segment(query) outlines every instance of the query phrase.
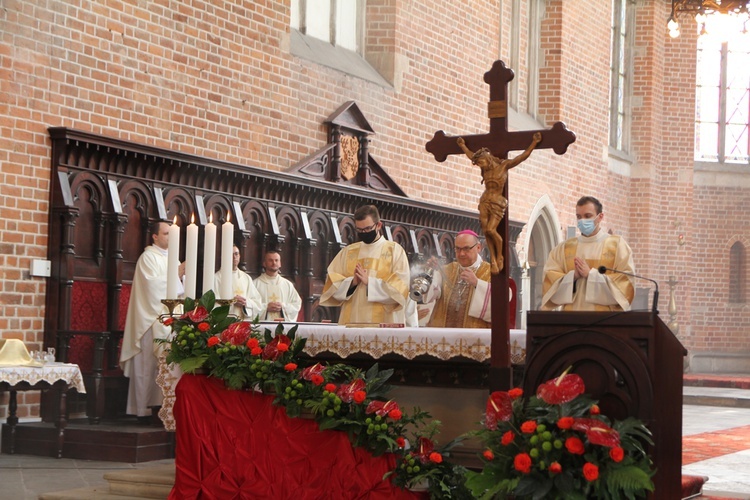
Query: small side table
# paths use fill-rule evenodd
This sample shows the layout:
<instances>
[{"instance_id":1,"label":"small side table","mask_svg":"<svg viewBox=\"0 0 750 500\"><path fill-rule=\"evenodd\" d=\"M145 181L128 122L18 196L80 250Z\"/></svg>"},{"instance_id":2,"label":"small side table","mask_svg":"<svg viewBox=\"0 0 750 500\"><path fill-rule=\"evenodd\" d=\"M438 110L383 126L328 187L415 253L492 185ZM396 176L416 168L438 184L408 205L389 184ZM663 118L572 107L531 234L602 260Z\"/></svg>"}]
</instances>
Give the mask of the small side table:
<instances>
[{"instance_id":1,"label":"small side table","mask_svg":"<svg viewBox=\"0 0 750 500\"><path fill-rule=\"evenodd\" d=\"M10 392L8 411L8 416L6 422L10 428L8 449L10 454L15 454L16 425L18 424L17 409L17 391L52 389L59 395L59 402L55 419L55 426L58 432L57 437L57 459L62 457L64 441L64 431L67 424L66 412L67 394L68 389L75 389L80 393L86 393L79 365L60 363L50 363L40 367L28 367L24 366L0 367L0 392Z\"/></svg>"}]
</instances>

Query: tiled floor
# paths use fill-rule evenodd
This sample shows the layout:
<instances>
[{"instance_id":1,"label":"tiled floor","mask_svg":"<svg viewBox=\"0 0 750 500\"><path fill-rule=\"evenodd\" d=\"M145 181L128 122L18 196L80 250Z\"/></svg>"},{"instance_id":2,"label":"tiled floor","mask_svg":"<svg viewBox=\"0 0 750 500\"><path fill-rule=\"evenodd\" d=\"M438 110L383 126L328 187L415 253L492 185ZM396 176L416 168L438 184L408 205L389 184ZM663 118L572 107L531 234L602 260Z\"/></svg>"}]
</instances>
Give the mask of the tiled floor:
<instances>
[{"instance_id":1,"label":"tiled floor","mask_svg":"<svg viewBox=\"0 0 750 500\"><path fill-rule=\"evenodd\" d=\"M722 407L684 405L683 410L683 474L708 476L709 480L704 487L704 492L721 496L750 499L750 416L750 408ZM134 464L46 458L16 455L0 455L0 500L32 500L42 493L107 484L103 479L104 472L126 469L134 469L174 463L170 460ZM691 388L685 387L685 393L704 392L719 394L728 389ZM731 397L750 400L750 390L733 389Z\"/></svg>"}]
</instances>

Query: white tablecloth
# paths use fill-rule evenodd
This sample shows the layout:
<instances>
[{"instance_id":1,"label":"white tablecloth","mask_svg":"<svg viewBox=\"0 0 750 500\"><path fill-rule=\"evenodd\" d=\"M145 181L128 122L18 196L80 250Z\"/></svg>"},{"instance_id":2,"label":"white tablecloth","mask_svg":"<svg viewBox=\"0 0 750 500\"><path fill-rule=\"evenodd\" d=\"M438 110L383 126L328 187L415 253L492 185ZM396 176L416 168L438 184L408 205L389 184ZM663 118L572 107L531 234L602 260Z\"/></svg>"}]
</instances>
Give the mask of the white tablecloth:
<instances>
[{"instance_id":1,"label":"white tablecloth","mask_svg":"<svg viewBox=\"0 0 750 500\"><path fill-rule=\"evenodd\" d=\"M79 366L75 364L61 363L47 363L40 367L15 366L7 367L0 367L0 382L6 382L12 385L22 382L27 382L32 385L42 381L48 382L50 385L60 380L66 381L69 388L74 388L80 393L86 393L85 388Z\"/></svg>"}]
</instances>

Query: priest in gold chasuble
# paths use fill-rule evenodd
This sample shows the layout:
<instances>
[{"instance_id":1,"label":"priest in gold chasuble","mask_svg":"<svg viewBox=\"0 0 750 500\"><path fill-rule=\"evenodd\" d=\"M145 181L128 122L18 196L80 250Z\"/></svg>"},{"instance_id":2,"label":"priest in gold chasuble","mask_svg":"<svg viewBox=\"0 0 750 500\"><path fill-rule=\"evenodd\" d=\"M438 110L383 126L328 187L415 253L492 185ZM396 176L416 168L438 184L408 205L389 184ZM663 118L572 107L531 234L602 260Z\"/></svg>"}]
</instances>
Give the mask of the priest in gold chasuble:
<instances>
[{"instance_id":1,"label":"priest in gold chasuble","mask_svg":"<svg viewBox=\"0 0 750 500\"><path fill-rule=\"evenodd\" d=\"M626 241L620 236L610 235L603 231L600 224L604 216L601 203L596 198L585 196L578 201L576 209L578 224L581 235L567 240L552 250L544 268L543 296L541 310L550 310L560 307L567 311L608 311L629 310L634 297L634 289L631 277L617 272L600 273L598 269L601 266L618 271L634 274L632 251Z\"/></svg>"},{"instance_id":2,"label":"priest in gold chasuble","mask_svg":"<svg viewBox=\"0 0 750 500\"><path fill-rule=\"evenodd\" d=\"M387 240L381 235L382 226L377 208L370 204L359 208L354 214L355 224L360 241L351 244L341 250L328 267L328 275L320 301L321 306L341 306L339 324L356 324L405 323L405 311L410 273L408 260L404 249L396 243Z\"/></svg>"}]
</instances>

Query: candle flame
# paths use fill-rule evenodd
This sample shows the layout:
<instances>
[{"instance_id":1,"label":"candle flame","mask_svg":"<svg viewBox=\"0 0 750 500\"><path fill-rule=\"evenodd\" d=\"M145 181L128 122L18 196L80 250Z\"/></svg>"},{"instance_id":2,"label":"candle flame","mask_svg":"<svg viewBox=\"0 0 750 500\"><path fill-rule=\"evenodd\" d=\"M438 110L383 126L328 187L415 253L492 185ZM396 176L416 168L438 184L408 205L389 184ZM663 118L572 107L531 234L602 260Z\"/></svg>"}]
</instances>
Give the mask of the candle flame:
<instances>
[{"instance_id":1,"label":"candle flame","mask_svg":"<svg viewBox=\"0 0 750 500\"><path fill-rule=\"evenodd\" d=\"M173 224L175 224L176 226L177 222L177 216L175 215L173 220Z\"/></svg>"},{"instance_id":2,"label":"candle flame","mask_svg":"<svg viewBox=\"0 0 750 500\"><path fill-rule=\"evenodd\" d=\"M231 213L229 210L227 213L227 217L226 221L229 222L231 221Z\"/></svg>"},{"instance_id":3,"label":"candle flame","mask_svg":"<svg viewBox=\"0 0 750 500\"><path fill-rule=\"evenodd\" d=\"M191 215L191 224L194 224L195 215L194 211Z\"/></svg>"},{"instance_id":4,"label":"candle flame","mask_svg":"<svg viewBox=\"0 0 750 500\"><path fill-rule=\"evenodd\" d=\"M209 220L210 223L213 223L213 212L211 212Z\"/></svg>"}]
</instances>

